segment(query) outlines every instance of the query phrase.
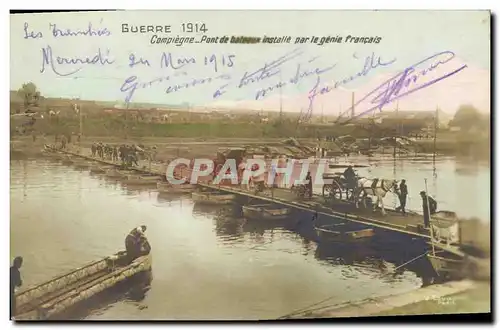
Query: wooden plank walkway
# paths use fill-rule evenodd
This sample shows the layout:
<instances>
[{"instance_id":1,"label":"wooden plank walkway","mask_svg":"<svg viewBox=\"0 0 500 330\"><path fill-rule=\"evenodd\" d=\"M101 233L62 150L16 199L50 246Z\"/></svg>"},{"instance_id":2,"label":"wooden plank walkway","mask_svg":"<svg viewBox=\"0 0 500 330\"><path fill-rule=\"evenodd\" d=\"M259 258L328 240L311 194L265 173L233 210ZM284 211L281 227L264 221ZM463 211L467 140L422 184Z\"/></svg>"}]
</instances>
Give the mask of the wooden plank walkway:
<instances>
[{"instance_id":1,"label":"wooden plank walkway","mask_svg":"<svg viewBox=\"0 0 500 330\"><path fill-rule=\"evenodd\" d=\"M415 225L423 223L422 216L413 214L405 217L400 214L387 210L387 214L384 218L382 215L377 215L378 211L364 210L358 209L354 214L352 210L349 213L336 210L332 207L326 206L323 197L319 195L313 195L312 199L301 200L288 189L276 188L257 195L255 193L242 188L221 185L205 184L197 184L205 188L218 190L241 195L260 200L273 203L277 203L282 205L292 207L306 211L315 212L322 215L339 218L361 224L388 230L397 231L404 234L412 235L417 237L431 239L428 234L418 232L408 225ZM363 215L368 213L372 216Z\"/></svg>"}]
</instances>

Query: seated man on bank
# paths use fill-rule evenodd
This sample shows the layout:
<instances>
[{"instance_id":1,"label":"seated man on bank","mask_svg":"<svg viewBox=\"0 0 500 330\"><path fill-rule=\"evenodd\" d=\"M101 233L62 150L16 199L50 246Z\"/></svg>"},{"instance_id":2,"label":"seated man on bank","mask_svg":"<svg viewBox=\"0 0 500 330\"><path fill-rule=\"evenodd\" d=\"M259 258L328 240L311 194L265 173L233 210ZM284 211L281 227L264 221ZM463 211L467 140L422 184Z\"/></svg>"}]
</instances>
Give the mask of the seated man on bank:
<instances>
[{"instance_id":1,"label":"seated man on bank","mask_svg":"<svg viewBox=\"0 0 500 330\"><path fill-rule=\"evenodd\" d=\"M133 229L127 236L125 240L125 245L129 262L130 263L138 257L146 255L150 253L151 247L147 239L144 234L147 228L145 225L141 226Z\"/></svg>"}]
</instances>

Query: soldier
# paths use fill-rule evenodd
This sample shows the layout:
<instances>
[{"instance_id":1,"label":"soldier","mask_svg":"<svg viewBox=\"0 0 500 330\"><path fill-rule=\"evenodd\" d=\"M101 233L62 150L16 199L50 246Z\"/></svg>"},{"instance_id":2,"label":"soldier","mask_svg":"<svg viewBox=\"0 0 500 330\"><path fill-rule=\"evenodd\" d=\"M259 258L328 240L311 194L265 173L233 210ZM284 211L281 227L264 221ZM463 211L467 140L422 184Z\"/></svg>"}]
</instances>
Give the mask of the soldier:
<instances>
[{"instance_id":1,"label":"soldier","mask_svg":"<svg viewBox=\"0 0 500 330\"><path fill-rule=\"evenodd\" d=\"M61 139L61 149L65 149L66 148L67 140L66 136L64 134Z\"/></svg>"},{"instance_id":2,"label":"soldier","mask_svg":"<svg viewBox=\"0 0 500 330\"><path fill-rule=\"evenodd\" d=\"M405 210L408 192L408 190L405 179L403 179L400 184L399 189L398 195L400 202L400 206L396 208L396 212L397 210L398 212L400 209L404 216L406 214Z\"/></svg>"},{"instance_id":3,"label":"soldier","mask_svg":"<svg viewBox=\"0 0 500 330\"><path fill-rule=\"evenodd\" d=\"M129 262L131 262L135 259L143 255L149 254L151 248L149 243L147 239L144 234L147 228L144 224L141 226L133 229L127 236L125 240L125 245Z\"/></svg>"},{"instance_id":4,"label":"soldier","mask_svg":"<svg viewBox=\"0 0 500 330\"><path fill-rule=\"evenodd\" d=\"M10 268L10 291L11 309L10 314L11 312L11 319L16 313L16 306L15 291L16 287L18 287L22 286L22 282L21 275L19 270L21 267L23 262L23 258L18 256L19 257L14 258L13 263L13 264Z\"/></svg>"},{"instance_id":5,"label":"soldier","mask_svg":"<svg viewBox=\"0 0 500 330\"><path fill-rule=\"evenodd\" d=\"M313 188L313 182L312 177L310 171L308 171L305 180L307 181L306 184L308 196L310 198L312 198Z\"/></svg>"},{"instance_id":6,"label":"soldier","mask_svg":"<svg viewBox=\"0 0 500 330\"><path fill-rule=\"evenodd\" d=\"M118 161L118 150L116 146L114 146L113 149L112 153L112 157L113 161Z\"/></svg>"},{"instance_id":7,"label":"soldier","mask_svg":"<svg viewBox=\"0 0 500 330\"><path fill-rule=\"evenodd\" d=\"M428 196L427 195L425 191L421 191L420 194L422 198L422 202L424 221L424 226L427 228L431 227L430 226L430 215L435 214L437 209L437 203L432 197Z\"/></svg>"}]
</instances>

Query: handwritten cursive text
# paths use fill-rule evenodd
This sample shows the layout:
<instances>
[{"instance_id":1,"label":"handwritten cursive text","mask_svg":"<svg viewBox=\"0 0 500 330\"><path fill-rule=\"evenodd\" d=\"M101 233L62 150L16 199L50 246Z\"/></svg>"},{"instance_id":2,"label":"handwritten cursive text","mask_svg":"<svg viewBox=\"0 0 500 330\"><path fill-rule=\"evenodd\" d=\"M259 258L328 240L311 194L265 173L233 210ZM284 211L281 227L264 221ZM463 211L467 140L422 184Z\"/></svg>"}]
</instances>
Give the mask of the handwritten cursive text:
<instances>
[{"instance_id":1,"label":"handwritten cursive text","mask_svg":"<svg viewBox=\"0 0 500 330\"><path fill-rule=\"evenodd\" d=\"M26 21L24 24L24 39L35 39L42 38L43 36L42 32L38 32L30 31L29 29L29 25Z\"/></svg>"},{"instance_id":2,"label":"handwritten cursive text","mask_svg":"<svg viewBox=\"0 0 500 330\"><path fill-rule=\"evenodd\" d=\"M51 30L53 37L57 38L58 37L66 37L87 36L91 36L89 37L98 36L98 37L105 36L109 36L112 34L106 27L102 28L94 28L91 21L89 22L86 28L82 30L72 30L68 28L60 28L54 23L49 23L49 29ZM102 19L100 22L102 23Z\"/></svg>"},{"instance_id":3,"label":"handwritten cursive text","mask_svg":"<svg viewBox=\"0 0 500 330\"><path fill-rule=\"evenodd\" d=\"M276 89L282 88L289 84L297 84L303 79L309 77L313 75L319 76L329 71L334 68L336 64L331 65L323 68L305 69L303 65L299 63L296 68L294 75L287 81L281 81L268 87L257 90L255 98L257 100L261 99L266 96L270 92ZM314 62L318 57L316 57L308 61L308 63Z\"/></svg>"},{"instance_id":4,"label":"handwritten cursive text","mask_svg":"<svg viewBox=\"0 0 500 330\"><path fill-rule=\"evenodd\" d=\"M282 56L277 59L270 62L264 64L264 66L250 73L246 71L243 76L239 81L238 88L241 88L250 84L264 80L276 75L281 72L280 67L283 64L303 54L303 51L298 48Z\"/></svg>"},{"instance_id":5,"label":"handwritten cursive text","mask_svg":"<svg viewBox=\"0 0 500 330\"><path fill-rule=\"evenodd\" d=\"M70 58L66 57L54 56L51 46L46 46L48 47L42 48L42 66L39 73L44 73L47 67L53 71L56 75L61 76L68 76L76 73L82 69L82 66L74 68L75 65L99 65L103 66L113 64L115 61L109 58L110 54L110 50L108 49L104 52L99 48L95 54L91 56L77 57ZM74 67L68 72L61 72L58 66L64 66L69 65Z\"/></svg>"},{"instance_id":6,"label":"handwritten cursive text","mask_svg":"<svg viewBox=\"0 0 500 330\"><path fill-rule=\"evenodd\" d=\"M315 100L318 95L323 95L328 93L340 86L345 85L361 77L368 75L368 73L375 69L379 67L385 67L393 64L396 60L396 58L389 61L382 61L381 56L377 56L373 53L369 56L365 57L362 69L356 73L345 78L333 81L333 84L325 84L324 86L320 87L321 80L319 74L316 80L315 84L311 89L308 96L309 104L305 110L301 110L301 113L299 117L302 120L308 120L312 115L313 108ZM358 58L355 53L353 56L356 60Z\"/></svg>"},{"instance_id":7,"label":"handwritten cursive text","mask_svg":"<svg viewBox=\"0 0 500 330\"><path fill-rule=\"evenodd\" d=\"M176 59L175 60L171 53L167 53L163 52L161 56L160 65L161 68L167 68L169 67L175 70L179 69L191 64L195 64L197 60L193 57L180 57Z\"/></svg>"},{"instance_id":8,"label":"handwritten cursive text","mask_svg":"<svg viewBox=\"0 0 500 330\"><path fill-rule=\"evenodd\" d=\"M358 115L344 120L342 123L347 123L353 119L370 113L377 110L381 111L384 106L396 100L422 89L434 84L455 74L465 69L467 65L458 65L448 69L443 73L433 78L429 78L429 72L433 71L451 61L456 55L451 51L442 51L426 58L406 68L393 77L384 82L354 104L354 108L363 110Z\"/></svg>"}]
</instances>

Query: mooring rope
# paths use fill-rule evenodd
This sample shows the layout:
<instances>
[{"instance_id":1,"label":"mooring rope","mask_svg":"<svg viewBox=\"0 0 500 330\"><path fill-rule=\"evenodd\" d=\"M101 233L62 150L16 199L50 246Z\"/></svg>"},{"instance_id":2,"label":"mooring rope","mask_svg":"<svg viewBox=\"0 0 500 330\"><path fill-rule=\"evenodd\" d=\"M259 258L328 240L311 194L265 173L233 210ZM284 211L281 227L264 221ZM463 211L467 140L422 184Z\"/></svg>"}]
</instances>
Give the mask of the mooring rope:
<instances>
[{"instance_id":1,"label":"mooring rope","mask_svg":"<svg viewBox=\"0 0 500 330\"><path fill-rule=\"evenodd\" d=\"M410 260L395 268L393 271L386 274L384 275L386 276L392 274L397 270L404 266L409 264L414 261L415 261L420 258L427 255L427 251L422 254Z\"/></svg>"},{"instance_id":2,"label":"mooring rope","mask_svg":"<svg viewBox=\"0 0 500 330\"><path fill-rule=\"evenodd\" d=\"M302 308L294 311L288 314L278 317L278 319L282 319L287 318L294 315L301 313L307 312L307 311L311 310L311 307L314 307L334 298L336 296L331 296L321 301L308 306Z\"/></svg>"}]
</instances>

